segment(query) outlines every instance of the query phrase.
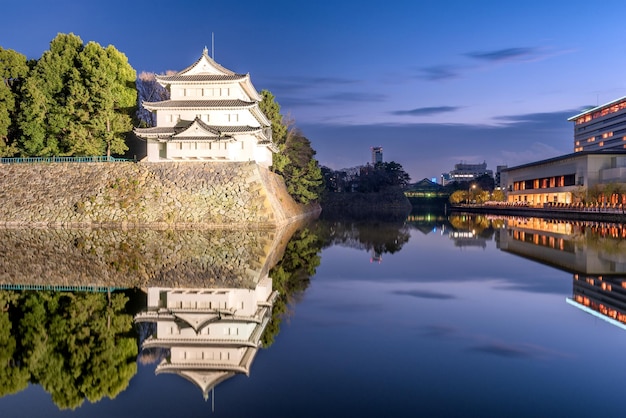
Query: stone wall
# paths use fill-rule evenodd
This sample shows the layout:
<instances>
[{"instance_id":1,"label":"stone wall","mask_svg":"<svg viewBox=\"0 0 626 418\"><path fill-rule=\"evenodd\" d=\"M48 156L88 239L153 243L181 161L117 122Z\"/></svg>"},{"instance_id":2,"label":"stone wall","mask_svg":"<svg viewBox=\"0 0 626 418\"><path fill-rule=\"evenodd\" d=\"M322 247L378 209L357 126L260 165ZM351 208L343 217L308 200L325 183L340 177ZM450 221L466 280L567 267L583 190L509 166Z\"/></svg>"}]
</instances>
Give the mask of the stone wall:
<instances>
[{"instance_id":1,"label":"stone wall","mask_svg":"<svg viewBox=\"0 0 626 418\"><path fill-rule=\"evenodd\" d=\"M206 227L250 227L275 228L316 209L297 205L288 194L281 178L252 162L226 163L192 162L178 163L63 163L0 165L0 226L9 227L98 227L102 226L167 228Z\"/></svg>"}]
</instances>

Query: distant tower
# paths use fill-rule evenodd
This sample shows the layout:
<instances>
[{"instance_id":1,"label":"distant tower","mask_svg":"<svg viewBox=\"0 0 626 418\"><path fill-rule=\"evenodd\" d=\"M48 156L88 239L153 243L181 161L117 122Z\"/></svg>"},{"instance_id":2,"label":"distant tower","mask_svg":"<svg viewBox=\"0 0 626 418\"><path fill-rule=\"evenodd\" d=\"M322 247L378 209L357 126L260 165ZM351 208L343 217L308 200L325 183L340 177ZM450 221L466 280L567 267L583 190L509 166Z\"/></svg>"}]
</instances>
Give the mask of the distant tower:
<instances>
[{"instance_id":1,"label":"distant tower","mask_svg":"<svg viewBox=\"0 0 626 418\"><path fill-rule=\"evenodd\" d=\"M382 163L383 161L383 148L381 147L371 147L372 163L374 165L378 163Z\"/></svg>"}]
</instances>

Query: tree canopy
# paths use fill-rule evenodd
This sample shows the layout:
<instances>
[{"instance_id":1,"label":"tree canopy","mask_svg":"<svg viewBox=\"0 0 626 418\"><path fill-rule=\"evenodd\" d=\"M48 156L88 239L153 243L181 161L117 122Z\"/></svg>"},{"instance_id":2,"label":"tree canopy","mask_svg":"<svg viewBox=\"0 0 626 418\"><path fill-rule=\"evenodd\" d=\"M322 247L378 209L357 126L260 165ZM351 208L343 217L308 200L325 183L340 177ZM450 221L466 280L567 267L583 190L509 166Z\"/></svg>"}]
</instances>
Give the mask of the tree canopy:
<instances>
[{"instance_id":1,"label":"tree canopy","mask_svg":"<svg viewBox=\"0 0 626 418\"><path fill-rule=\"evenodd\" d=\"M279 152L273 154L272 170L283 176L288 192L297 202L305 204L318 200L323 188L323 180L322 173L317 161L314 157L315 153L310 142L301 131L287 123L280 112L280 106L276 101L274 96L268 90L262 90L263 99L259 105L261 109L271 122L273 140L277 147Z\"/></svg>"},{"instance_id":2,"label":"tree canopy","mask_svg":"<svg viewBox=\"0 0 626 418\"><path fill-rule=\"evenodd\" d=\"M127 150L126 136L132 129L132 120L137 104L137 94L135 86L136 72L130 65L125 55L110 45L105 48L94 42L85 45L79 37L71 34L58 34L51 42L49 50L45 51L39 59L27 63L25 57L14 51L0 49L0 72L4 82L0 89L0 156L51 156L55 155L80 156L122 154Z\"/></svg>"},{"instance_id":3,"label":"tree canopy","mask_svg":"<svg viewBox=\"0 0 626 418\"><path fill-rule=\"evenodd\" d=\"M25 56L13 50L7 50L0 47L0 77L3 81L0 84L0 156L12 156L18 152L17 145L10 139L15 137L17 107L18 99L17 93L22 82L28 71L27 61Z\"/></svg>"}]
</instances>

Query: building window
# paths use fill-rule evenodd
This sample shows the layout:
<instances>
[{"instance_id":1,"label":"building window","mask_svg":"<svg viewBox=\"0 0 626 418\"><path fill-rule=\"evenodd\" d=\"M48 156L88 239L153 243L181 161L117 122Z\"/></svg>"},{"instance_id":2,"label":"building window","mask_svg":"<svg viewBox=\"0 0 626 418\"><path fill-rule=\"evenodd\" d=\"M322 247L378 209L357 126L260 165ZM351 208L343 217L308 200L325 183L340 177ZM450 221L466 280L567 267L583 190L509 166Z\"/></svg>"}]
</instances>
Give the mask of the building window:
<instances>
[{"instance_id":1,"label":"building window","mask_svg":"<svg viewBox=\"0 0 626 418\"><path fill-rule=\"evenodd\" d=\"M613 132L606 132L602 134L602 138L605 139L613 136Z\"/></svg>"}]
</instances>

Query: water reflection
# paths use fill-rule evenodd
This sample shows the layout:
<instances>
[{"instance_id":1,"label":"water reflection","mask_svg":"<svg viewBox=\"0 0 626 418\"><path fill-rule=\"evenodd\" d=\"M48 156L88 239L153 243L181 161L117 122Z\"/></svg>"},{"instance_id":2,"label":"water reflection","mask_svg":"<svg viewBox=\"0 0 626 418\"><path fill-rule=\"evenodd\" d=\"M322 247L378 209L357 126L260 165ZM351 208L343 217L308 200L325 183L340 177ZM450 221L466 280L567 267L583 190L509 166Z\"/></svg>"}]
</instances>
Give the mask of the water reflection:
<instances>
[{"instance_id":1,"label":"water reflection","mask_svg":"<svg viewBox=\"0 0 626 418\"><path fill-rule=\"evenodd\" d=\"M253 289L241 288L148 288L147 309L136 316L135 321L140 324L154 325L154 332L142 342L143 358L149 357L156 351L162 359L156 368L156 374L165 373L174 373L189 380L200 388L206 400L214 386L238 373L249 375L252 362L261 344L261 337L271 317L271 310L277 294L272 288L272 280L268 277L263 277Z\"/></svg>"},{"instance_id":2,"label":"water reflection","mask_svg":"<svg viewBox=\"0 0 626 418\"><path fill-rule=\"evenodd\" d=\"M280 328L281 316L296 293L304 291L319 261L317 239L301 222L278 230L203 230L199 231L113 230L0 230L0 347L0 386L0 396L21 392L30 384L38 384L51 395L54 403L61 409L74 409L86 401L95 402L105 397L113 399L128 386L137 369L138 345L143 349L138 358L143 362L161 358L155 373L175 373L194 382L206 396L212 387L237 373L248 374L257 349L271 345Z\"/></svg>"},{"instance_id":3,"label":"water reflection","mask_svg":"<svg viewBox=\"0 0 626 418\"><path fill-rule=\"evenodd\" d=\"M567 298L568 303L584 311L608 322L622 329L626 329L626 277L616 277L594 276L574 274L573 281L573 294L572 298Z\"/></svg>"},{"instance_id":4,"label":"water reflection","mask_svg":"<svg viewBox=\"0 0 626 418\"><path fill-rule=\"evenodd\" d=\"M556 304L577 313L562 301L569 292L569 282L546 292L546 276L562 279L552 268L544 268L545 277L529 272L525 277L508 272L512 258L545 264L572 274L572 291L567 303L623 328L626 323L626 228L618 224L549 221L543 219L413 213L406 219L387 222L331 219L278 231L238 231L0 230L0 362L0 396L27 391L29 384L43 387L59 408L69 408L130 392L147 380L130 380L141 373L137 360L159 375L153 380L170 382L161 374L175 374L176 388L201 403L218 386L221 392L255 389L240 396L265 396L255 384L290 380L284 389L286 398L298 399L300 409L311 400L298 398L314 388L328 396L347 397L344 405L361 396L342 391L321 372L332 373L339 383L366 384L370 370L390 381L398 375L412 384L441 380L439 388L455 384L427 365L444 365L463 357L445 373L456 373L464 367L490 371L491 360L471 356L488 353L504 359L545 359L547 350L531 353L538 345L506 345L510 340L516 343L523 328L537 330L527 312L537 305L531 290L541 289L543 297L551 291L550 308ZM306 332L298 336L293 328L275 343L286 317L297 317ZM408 383L381 389L391 398L407 391L407 399L416 399ZM343 364L341 373L303 359L306 355ZM472 347L455 351L444 345L452 341L472 341ZM261 363L260 350L270 348L262 359L281 357L255 371L253 365ZM460 273L455 256L470 271L478 253L474 275ZM306 293L313 277L327 284ZM146 392L134 391L131 402L141 404ZM370 359L390 349L392 354L374 363ZM286 342L303 351L283 352ZM529 263L515 262L516 269L523 272ZM523 312L520 317L513 316L511 305ZM493 316L496 306L506 321ZM381 266L354 266L381 261ZM251 373L259 379L240 379ZM301 365L305 372L292 376ZM331 272L328 259L337 263ZM436 333L445 344L431 338ZM322 265L326 274L315 274ZM402 358L411 349L416 355ZM491 333L499 338L484 340ZM338 355L346 346L348 355ZM518 321L514 331L509 322Z\"/></svg>"},{"instance_id":5,"label":"water reflection","mask_svg":"<svg viewBox=\"0 0 626 418\"><path fill-rule=\"evenodd\" d=\"M86 399L94 403L104 397L114 398L127 387L136 370L137 343L132 333L132 316L124 312L127 297L123 294L51 292L20 292L1 290L0 296L0 360L4 366L0 368L0 396L16 393L26 389L28 383L41 385L52 397L53 402L60 408L77 408Z\"/></svg>"}]
</instances>

